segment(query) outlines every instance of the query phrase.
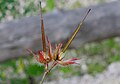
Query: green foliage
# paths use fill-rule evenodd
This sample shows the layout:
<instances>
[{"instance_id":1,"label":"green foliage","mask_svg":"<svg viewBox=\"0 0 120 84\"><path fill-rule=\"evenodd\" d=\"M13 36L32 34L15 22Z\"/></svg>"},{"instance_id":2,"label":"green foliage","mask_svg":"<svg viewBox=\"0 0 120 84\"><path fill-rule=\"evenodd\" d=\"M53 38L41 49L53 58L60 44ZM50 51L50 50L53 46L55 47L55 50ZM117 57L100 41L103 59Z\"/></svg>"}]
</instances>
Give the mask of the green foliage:
<instances>
[{"instance_id":1,"label":"green foliage","mask_svg":"<svg viewBox=\"0 0 120 84\"><path fill-rule=\"evenodd\" d=\"M94 75L97 73L98 73L102 72L105 68L105 65L103 65L98 63L94 64L92 63L88 65L88 73Z\"/></svg>"},{"instance_id":2,"label":"green foliage","mask_svg":"<svg viewBox=\"0 0 120 84\"><path fill-rule=\"evenodd\" d=\"M102 48L101 47L99 44L98 45L94 45L89 48L89 51L91 56L101 53L102 52L100 52Z\"/></svg>"},{"instance_id":3,"label":"green foliage","mask_svg":"<svg viewBox=\"0 0 120 84\"><path fill-rule=\"evenodd\" d=\"M60 71L66 74L69 73L73 72L73 68L71 67L62 67L61 66Z\"/></svg>"},{"instance_id":4,"label":"green foliage","mask_svg":"<svg viewBox=\"0 0 120 84\"><path fill-rule=\"evenodd\" d=\"M82 3L81 3L78 1L76 1L75 5L74 3L71 9L75 9L79 7L82 7L83 6Z\"/></svg>"},{"instance_id":5,"label":"green foliage","mask_svg":"<svg viewBox=\"0 0 120 84\"><path fill-rule=\"evenodd\" d=\"M29 84L28 80L26 79L21 79L15 78L11 78L10 80L11 84Z\"/></svg>"},{"instance_id":6,"label":"green foliage","mask_svg":"<svg viewBox=\"0 0 120 84\"><path fill-rule=\"evenodd\" d=\"M0 69L0 80L5 80L6 78L6 73L2 70L4 69Z\"/></svg>"},{"instance_id":7,"label":"green foliage","mask_svg":"<svg viewBox=\"0 0 120 84\"><path fill-rule=\"evenodd\" d=\"M20 1L21 0L6 0L8 1L4 0L0 0L0 22L2 20L3 22L5 18L6 19L11 18L11 19L20 18L24 16L28 16L35 15L39 12L39 8L38 4L40 3L37 3L33 0L26 0L28 1L24 0ZM50 11L54 9L55 7L55 1L53 0L47 0L46 2L46 6L47 7L43 8L43 12L48 11Z\"/></svg>"},{"instance_id":8,"label":"green foliage","mask_svg":"<svg viewBox=\"0 0 120 84\"><path fill-rule=\"evenodd\" d=\"M76 52L81 52L77 54L81 56L84 55L82 56L86 55L85 56L87 55L89 61L86 60L86 61L88 65L88 73L96 75L94 74L99 73L103 71L109 64L113 62L120 61L120 51L119 53L120 49L120 43L119 38L110 38L112 39L108 39L98 43L91 43L87 44L82 48L81 48Z\"/></svg>"},{"instance_id":9,"label":"green foliage","mask_svg":"<svg viewBox=\"0 0 120 84\"><path fill-rule=\"evenodd\" d=\"M11 68L10 69L14 71L11 71L16 73L16 60L14 59L12 60L6 61L0 64L0 79L5 80L6 80L7 75L6 71L7 73L7 69Z\"/></svg>"},{"instance_id":10,"label":"green foliage","mask_svg":"<svg viewBox=\"0 0 120 84\"><path fill-rule=\"evenodd\" d=\"M33 0L26 1L24 0L25 1L15 0L6 0L8 1L4 0L0 0L0 20L3 20L9 18L9 17L13 19L15 18L19 18L25 16L29 16L33 14L36 14L38 10L38 6L35 5L35 1Z\"/></svg>"},{"instance_id":11,"label":"green foliage","mask_svg":"<svg viewBox=\"0 0 120 84\"><path fill-rule=\"evenodd\" d=\"M1 68L6 68L11 67L16 68L16 60L14 58L13 60L5 61L5 62L0 64Z\"/></svg>"},{"instance_id":12,"label":"green foliage","mask_svg":"<svg viewBox=\"0 0 120 84\"><path fill-rule=\"evenodd\" d=\"M14 4L16 4L16 0L7 0L9 1L0 0L0 14L1 12L0 16L0 20L6 16L8 11L8 10L12 12L10 13L15 13L12 11L16 9L15 8Z\"/></svg>"},{"instance_id":13,"label":"green foliage","mask_svg":"<svg viewBox=\"0 0 120 84\"><path fill-rule=\"evenodd\" d=\"M117 62L115 61L120 61L120 55L116 55L109 57L107 61L108 63Z\"/></svg>"},{"instance_id":14,"label":"green foliage","mask_svg":"<svg viewBox=\"0 0 120 84\"><path fill-rule=\"evenodd\" d=\"M40 75L44 73L44 67L37 64L33 64L29 65L28 67L26 67L25 71L28 76L36 76Z\"/></svg>"},{"instance_id":15,"label":"green foliage","mask_svg":"<svg viewBox=\"0 0 120 84\"><path fill-rule=\"evenodd\" d=\"M102 47L101 44L97 43L96 44L94 43L89 45L84 45L86 46L80 49L81 52L91 56L94 56L98 54L102 54L101 53L103 49L103 45Z\"/></svg>"},{"instance_id":16,"label":"green foliage","mask_svg":"<svg viewBox=\"0 0 120 84\"><path fill-rule=\"evenodd\" d=\"M102 45L106 48L110 49L114 47L116 44L115 40L113 38L108 40L107 40L102 43Z\"/></svg>"},{"instance_id":17,"label":"green foliage","mask_svg":"<svg viewBox=\"0 0 120 84\"><path fill-rule=\"evenodd\" d=\"M55 6L55 1L53 0L47 0L46 8L49 10L53 10Z\"/></svg>"}]
</instances>

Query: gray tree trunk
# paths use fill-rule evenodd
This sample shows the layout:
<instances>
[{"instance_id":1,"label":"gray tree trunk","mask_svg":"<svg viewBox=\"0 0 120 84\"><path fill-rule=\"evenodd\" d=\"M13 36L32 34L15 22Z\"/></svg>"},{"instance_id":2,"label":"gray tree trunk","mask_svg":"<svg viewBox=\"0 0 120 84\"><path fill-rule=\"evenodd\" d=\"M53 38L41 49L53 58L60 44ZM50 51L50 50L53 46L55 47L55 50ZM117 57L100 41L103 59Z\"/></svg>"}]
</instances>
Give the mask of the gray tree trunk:
<instances>
[{"instance_id":1,"label":"gray tree trunk","mask_svg":"<svg viewBox=\"0 0 120 84\"><path fill-rule=\"evenodd\" d=\"M120 1L116 1L111 3L103 4L96 6L92 6L85 8L80 8L75 10L63 11L59 11L51 13L48 13L44 15L45 28L46 34L49 38L53 45L55 45L54 43L64 42L65 43L77 26L84 16L89 8L93 9L92 10L85 21L80 31L70 46L72 49L73 47L75 48L79 47L85 43L90 42L97 41L112 37L119 36L120 36L120 9L119 11L120 5ZM16 20L3 23L0 24L0 61L4 61L5 60L14 58L22 56L28 56L27 53L26 49L29 48L33 49L35 51L42 48L41 42L40 27L40 23L39 14L38 16L26 17L20 20Z\"/></svg>"}]
</instances>

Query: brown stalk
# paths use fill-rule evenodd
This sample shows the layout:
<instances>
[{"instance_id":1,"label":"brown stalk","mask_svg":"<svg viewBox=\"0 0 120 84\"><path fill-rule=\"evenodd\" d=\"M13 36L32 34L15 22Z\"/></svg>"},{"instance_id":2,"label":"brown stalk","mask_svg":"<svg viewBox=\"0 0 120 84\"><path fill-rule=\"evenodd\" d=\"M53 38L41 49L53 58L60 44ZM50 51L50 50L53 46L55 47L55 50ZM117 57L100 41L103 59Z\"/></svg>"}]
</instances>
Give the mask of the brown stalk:
<instances>
[{"instance_id":1,"label":"brown stalk","mask_svg":"<svg viewBox=\"0 0 120 84\"><path fill-rule=\"evenodd\" d=\"M45 71L41 80L39 84L43 84L44 81L46 77L50 72L57 64L57 63L58 62L54 61L50 69Z\"/></svg>"},{"instance_id":2,"label":"brown stalk","mask_svg":"<svg viewBox=\"0 0 120 84\"><path fill-rule=\"evenodd\" d=\"M45 37L44 26L44 22L42 16L42 12L41 1L40 3L40 14L41 26L42 39L43 49L43 51L46 52L46 42Z\"/></svg>"},{"instance_id":3,"label":"brown stalk","mask_svg":"<svg viewBox=\"0 0 120 84\"><path fill-rule=\"evenodd\" d=\"M89 9L85 16L76 29L73 33L72 35L62 50L63 54L64 53L71 43L72 41L73 40L80 29L84 21L91 10L92 9Z\"/></svg>"},{"instance_id":4,"label":"brown stalk","mask_svg":"<svg viewBox=\"0 0 120 84\"><path fill-rule=\"evenodd\" d=\"M65 46L62 50L62 53L64 53L71 43L72 41L75 37L79 30L80 30L81 26L86 18L91 9L90 8L85 16L76 29L73 33L72 35L68 41ZM41 1L40 4L40 14L41 26L42 40L43 48L43 50L46 54L46 42L44 28L44 22L42 16L42 12ZM54 61L51 67L49 68L51 69L47 69L44 73L42 78L40 82L40 84L44 84L43 83L46 77L49 73L58 63L57 61ZM33 54L32 51L31 53ZM29 52L30 52L30 51L29 50Z\"/></svg>"}]
</instances>

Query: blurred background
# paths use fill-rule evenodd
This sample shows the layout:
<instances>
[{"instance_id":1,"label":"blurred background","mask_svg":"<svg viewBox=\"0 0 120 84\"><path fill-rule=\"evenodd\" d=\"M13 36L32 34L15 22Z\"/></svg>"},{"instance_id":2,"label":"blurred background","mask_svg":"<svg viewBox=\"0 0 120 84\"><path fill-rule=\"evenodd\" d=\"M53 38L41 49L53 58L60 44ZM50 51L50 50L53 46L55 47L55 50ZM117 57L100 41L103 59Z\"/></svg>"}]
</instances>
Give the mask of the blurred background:
<instances>
[{"instance_id":1,"label":"blurred background","mask_svg":"<svg viewBox=\"0 0 120 84\"><path fill-rule=\"evenodd\" d=\"M73 84L111 84L115 83L116 84L120 84L120 41L119 34L114 34L112 33L117 33L113 31L110 36L107 36L110 38L106 38L106 34L102 34L104 35L102 40L94 41L92 40L89 44L89 41L84 43L84 45L83 45L78 48L71 48L67 50L66 54L66 58L70 58L68 56L81 58L81 65L62 67L59 66L54 69L53 70L48 76L45 84L59 84L63 83L68 84L66 83ZM13 58L9 57L9 59L6 58L2 61L0 61L0 84L38 84L42 76L44 71L44 67L38 63L36 61L33 57L28 54L25 55L29 55L27 57L21 56ZM27 18L38 15L39 13L39 0L0 0L0 21L2 26L6 24L15 20L18 21L27 17ZM90 7L94 9L95 6L101 7L106 4L111 4L115 2L120 2L116 0L65 0L41 0L42 2L43 14L55 13L59 11L63 12L66 11L70 11ZM5 52L10 51L8 50L10 49L6 50L2 47L2 39L5 40L1 37L5 35L1 32L2 31L2 27L0 27L0 29L1 34L0 39L1 41L0 48L4 50L0 52L0 56L2 59L2 53ZM115 9L111 9L107 10L104 10L108 13L109 10L113 10ZM11 55L12 53L16 53L15 49L13 52L8 54ZM90 19L88 15L88 21L93 19L94 18ZM111 23L111 21L107 21L110 22L110 23L104 25L112 24ZM91 12L90 16L91 18L92 14ZM51 16L52 19L55 16ZM120 26L118 26L118 27L120 31ZM17 46L17 43L13 44ZM119 21L117 24L120 25ZM79 40L77 42L79 45ZM109 33L109 32L106 31L106 33ZM118 12L118 16L120 16ZM109 29L108 27L109 31L112 31ZM15 22L18 24L20 23ZM74 25L78 24L76 23L77 24L72 24ZM12 26L11 22L9 25L11 24ZM16 48L17 47L13 48L16 49ZM99 19L101 18L96 18ZM70 24L65 24L68 25ZM112 26L115 27L117 26ZM5 45L8 46L10 45ZM23 51L26 52L28 51Z\"/></svg>"}]
</instances>

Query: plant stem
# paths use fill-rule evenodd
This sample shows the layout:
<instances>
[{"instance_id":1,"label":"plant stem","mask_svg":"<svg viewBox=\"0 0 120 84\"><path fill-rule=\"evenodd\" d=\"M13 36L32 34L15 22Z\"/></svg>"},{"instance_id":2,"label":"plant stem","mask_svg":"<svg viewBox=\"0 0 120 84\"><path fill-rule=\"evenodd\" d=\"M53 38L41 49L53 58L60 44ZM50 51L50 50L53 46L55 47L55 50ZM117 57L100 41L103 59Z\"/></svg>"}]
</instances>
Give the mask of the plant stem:
<instances>
[{"instance_id":1,"label":"plant stem","mask_svg":"<svg viewBox=\"0 0 120 84\"><path fill-rule=\"evenodd\" d=\"M41 80L39 84L43 84L43 83L45 79L45 78L52 69L54 67L58 64L57 63L56 61L54 62L53 63L53 64L50 69L45 71Z\"/></svg>"},{"instance_id":2,"label":"plant stem","mask_svg":"<svg viewBox=\"0 0 120 84\"><path fill-rule=\"evenodd\" d=\"M48 72L47 70L46 72L44 72L43 76L40 82L40 84L43 84L44 81L46 76L47 76Z\"/></svg>"}]
</instances>

